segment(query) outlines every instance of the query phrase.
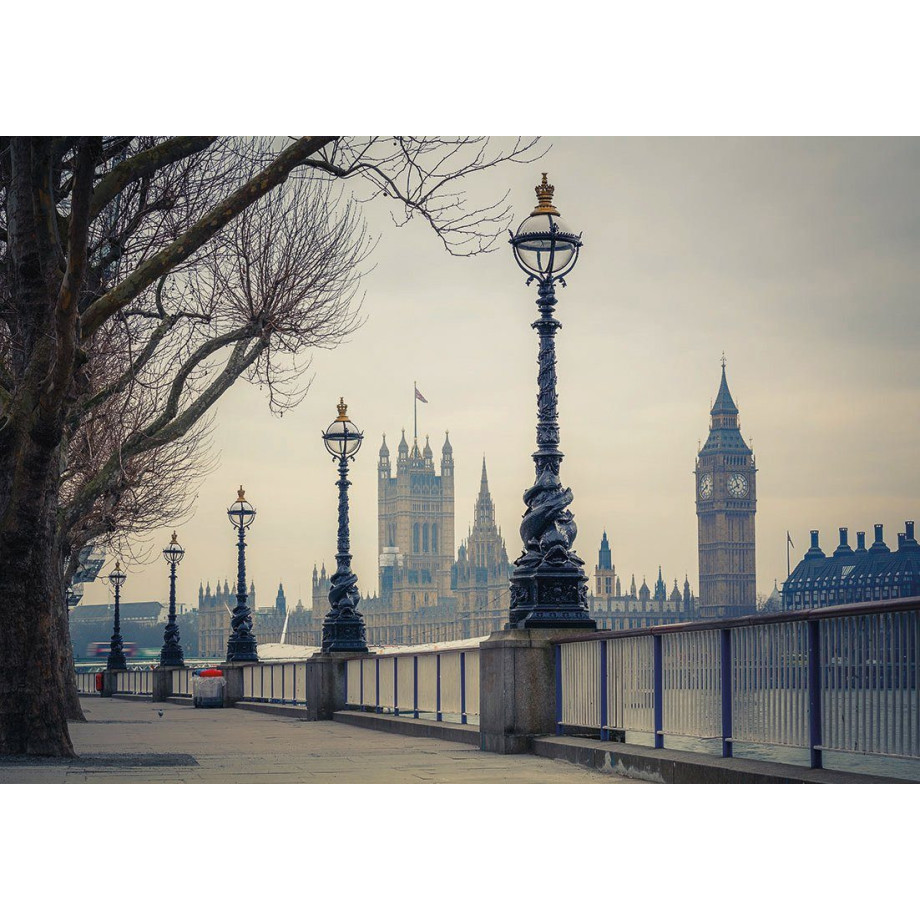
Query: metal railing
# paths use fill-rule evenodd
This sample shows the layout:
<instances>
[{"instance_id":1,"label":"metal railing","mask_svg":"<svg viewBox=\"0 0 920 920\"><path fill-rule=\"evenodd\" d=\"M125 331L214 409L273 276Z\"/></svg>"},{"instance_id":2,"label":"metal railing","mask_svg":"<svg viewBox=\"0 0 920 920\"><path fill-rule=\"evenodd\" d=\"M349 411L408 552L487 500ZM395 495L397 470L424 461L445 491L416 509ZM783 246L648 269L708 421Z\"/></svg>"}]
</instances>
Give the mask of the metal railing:
<instances>
[{"instance_id":1,"label":"metal railing","mask_svg":"<svg viewBox=\"0 0 920 920\"><path fill-rule=\"evenodd\" d=\"M97 693L95 682L97 674L103 672L104 668L99 668L94 671L76 671L76 682L78 693L85 694L93 694Z\"/></svg>"},{"instance_id":2,"label":"metal railing","mask_svg":"<svg viewBox=\"0 0 920 920\"><path fill-rule=\"evenodd\" d=\"M153 673L150 669L144 669L117 671L115 693L141 695L152 695Z\"/></svg>"},{"instance_id":3,"label":"metal railing","mask_svg":"<svg viewBox=\"0 0 920 920\"><path fill-rule=\"evenodd\" d=\"M744 618L691 623L575 637L556 643L557 731L594 729L604 740L634 734L630 741L664 747L667 738L686 738L721 743L722 757L738 756L733 746L740 743L806 749L812 767L822 767L823 752L920 759L920 599L907 599Z\"/></svg>"},{"instance_id":4,"label":"metal railing","mask_svg":"<svg viewBox=\"0 0 920 920\"><path fill-rule=\"evenodd\" d=\"M307 666L304 661L292 663L254 663L243 668L243 700L249 701L306 705Z\"/></svg>"},{"instance_id":5,"label":"metal railing","mask_svg":"<svg viewBox=\"0 0 920 920\"><path fill-rule=\"evenodd\" d=\"M377 654L373 656L351 659L346 662L346 705L353 708L372 709L377 712L398 715L411 715L415 718L459 722L463 724L478 724L480 711L479 649L462 649L411 653Z\"/></svg>"}]
</instances>

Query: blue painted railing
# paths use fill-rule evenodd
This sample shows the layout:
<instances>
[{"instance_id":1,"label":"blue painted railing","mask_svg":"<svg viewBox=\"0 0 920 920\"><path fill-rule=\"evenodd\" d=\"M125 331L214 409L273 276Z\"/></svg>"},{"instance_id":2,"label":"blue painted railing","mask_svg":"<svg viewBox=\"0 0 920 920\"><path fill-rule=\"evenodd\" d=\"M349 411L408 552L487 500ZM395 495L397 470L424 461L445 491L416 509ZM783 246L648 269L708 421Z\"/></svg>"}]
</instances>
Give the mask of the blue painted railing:
<instances>
[{"instance_id":1,"label":"blue painted railing","mask_svg":"<svg viewBox=\"0 0 920 920\"><path fill-rule=\"evenodd\" d=\"M624 631L594 633L561 640L556 644L557 732L595 730L600 738L664 747L671 738L718 744L724 757L736 756L739 743L805 749L812 767L822 767L824 752L899 758L920 763L920 597L897 600L727 620L715 620Z\"/></svg>"}]
</instances>

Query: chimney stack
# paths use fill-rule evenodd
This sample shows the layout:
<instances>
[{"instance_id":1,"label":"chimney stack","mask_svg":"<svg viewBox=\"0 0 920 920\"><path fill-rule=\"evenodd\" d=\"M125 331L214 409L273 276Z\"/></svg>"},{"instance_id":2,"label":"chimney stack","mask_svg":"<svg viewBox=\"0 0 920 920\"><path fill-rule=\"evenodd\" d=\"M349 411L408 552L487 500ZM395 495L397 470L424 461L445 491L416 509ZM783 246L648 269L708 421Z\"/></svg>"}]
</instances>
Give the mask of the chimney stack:
<instances>
[{"instance_id":1,"label":"chimney stack","mask_svg":"<svg viewBox=\"0 0 920 920\"><path fill-rule=\"evenodd\" d=\"M857 548L855 552L859 553L863 553L867 552L865 544L865 532L859 531L857 533Z\"/></svg>"},{"instance_id":2,"label":"chimney stack","mask_svg":"<svg viewBox=\"0 0 920 920\"><path fill-rule=\"evenodd\" d=\"M811 545L805 556L806 559L811 558L825 558L824 552L820 549L819 542L819 530L812 530L810 533L811 541Z\"/></svg>"},{"instance_id":3,"label":"chimney stack","mask_svg":"<svg viewBox=\"0 0 920 920\"><path fill-rule=\"evenodd\" d=\"M920 545L916 540L914 534L914 521L910 520L905 522L906 535L901 549L910 552L915 552L920 551Z\"/></svg>"},{"instance_id":4,"label":"chimney stack","mask_svg":"<svg viewBox=\"0 0 920 920\"><path fill-rule=\"evenodd\" d=\"M840 543L833 555L836 557L847 555L852 555L853 551L848 544L848 528L842 526L839 530Z\"/></svg>"},{"instance_id":5,"label":"chimney stack","mask_svg":"<svg viewBox=\"0 0 920 920\"><path fill-rule=\"evenodd\" d=\"M884 542L883 537L883 524L874 524L875 536L875 541L872 545L869 550L870 553L888 553L891 551Z\"/></svg>"}]
</instances>

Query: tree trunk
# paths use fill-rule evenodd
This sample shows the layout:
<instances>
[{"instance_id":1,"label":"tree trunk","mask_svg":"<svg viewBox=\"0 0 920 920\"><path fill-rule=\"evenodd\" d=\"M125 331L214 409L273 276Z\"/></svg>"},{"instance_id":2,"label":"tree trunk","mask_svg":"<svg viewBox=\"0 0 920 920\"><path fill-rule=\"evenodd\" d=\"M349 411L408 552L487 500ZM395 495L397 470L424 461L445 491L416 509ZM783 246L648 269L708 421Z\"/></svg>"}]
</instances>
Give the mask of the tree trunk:
<instances>
[{"instance_id":1,"label":"tree trunk","mask_svg":"<svg viewBox=\"0 0 920 920\"><path fill-rule=\"evenodd\" d=\"M0 736L0 755L28 755L72 757L74 752L67 725L68 710L62 656L55 626L55 611L63 600L58 559L55 550L56 466L50 463L36 515L28 523L19 516L19 527L0 530L0 593L4 606L4 615L0 623ZM5 457L2 465L15 464L14 458Z\"/></svg>"},{"instance_id":2,"label":"tree trunk","mask_svg":"<svg viewBox=\"0 0 920 920\"><path fill-rule=\"evenodd\" d=\"M86 718L82 709L77 688L72 645L69 629L69 613L65 600L58 606L55 618L55 644L60 656L60 666L63 682L64 702L68 720L85 722Z\"/></svg>"}]
</instances>

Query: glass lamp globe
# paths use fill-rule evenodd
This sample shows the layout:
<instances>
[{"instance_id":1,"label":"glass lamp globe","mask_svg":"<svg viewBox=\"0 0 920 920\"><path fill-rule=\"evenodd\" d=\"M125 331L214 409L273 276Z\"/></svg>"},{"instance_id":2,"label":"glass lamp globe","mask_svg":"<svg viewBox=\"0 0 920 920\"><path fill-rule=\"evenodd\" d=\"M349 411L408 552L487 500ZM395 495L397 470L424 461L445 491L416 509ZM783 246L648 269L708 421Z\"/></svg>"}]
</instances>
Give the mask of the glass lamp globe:
<instances>
[{"instance_id":1,"label":"glass lamp globe","mask_svg":"<svg viewBox=\"0 0 920 920\"><path fill-rule=\"evenodd\" d=\"M248 528L253 521L256 514L255 510L249 502L245 500L245 492L241 485L238 491L238 499L227 510L228 517L232 525L237 528L241 527Z\"/></svg>"},{"instance_id":2,"label":"glass lamp globe","mask_svg":"<svg viewBox=\"0 0 920 920\"><path fill-rule=\"evenodd\" d=\"M186 552L177 541L177 535L175 530L172 535L170 544L163 550L163 555L167 563L174 564L180 563Z\"/></svg>"},{"instance_id":3,"label":"glass lamp globe","mask_svg":"<svg viewBox=\"0 0 920 920\"><path fill-rule=\"evenodd\" d=\"M548 184L547 176L544 172L541 184L536 187L538 204L534 211L523 221L511 240L518 264L528 275L549 281L568 273L573 267L581 241L580 234L575 234L562 220L552 201L554 186Z\"/></svg>"},{"instance_id":4,"label":"glass lamp globe","mask_svg":"<svg viewBox=\"0 0 920 920\"><path fill-rule=\"evenodd\" d=\"M326 449L334 457L338 459L353 457L358 451L364 436L347 416L347 407L342 396L337 406L339 414L322 435Z\"/></svg>"},{"instance_id":5,"label":"glass lamp globe","mask_svg":"<svg viewBox=\"0 0 920 920\"><path fill-rule=\"evenodd\" d=\"M115 569L109 574L108 579L114 587L119 588L124 584L127 576L125 572L120 569L120 561L116 561Z\"/></svg>"}]
</instances>

